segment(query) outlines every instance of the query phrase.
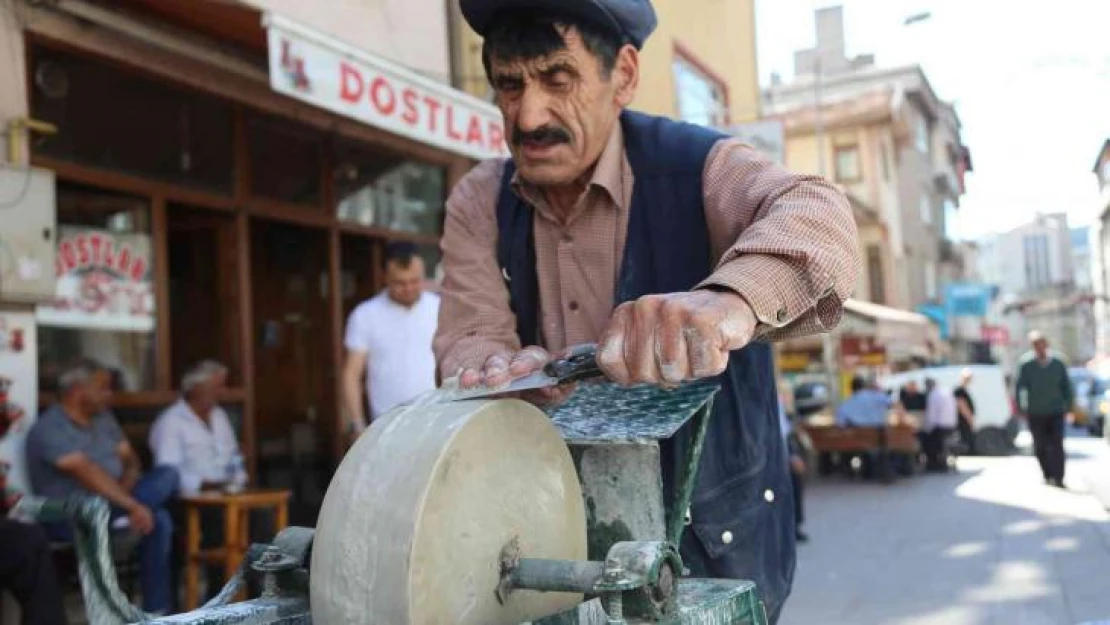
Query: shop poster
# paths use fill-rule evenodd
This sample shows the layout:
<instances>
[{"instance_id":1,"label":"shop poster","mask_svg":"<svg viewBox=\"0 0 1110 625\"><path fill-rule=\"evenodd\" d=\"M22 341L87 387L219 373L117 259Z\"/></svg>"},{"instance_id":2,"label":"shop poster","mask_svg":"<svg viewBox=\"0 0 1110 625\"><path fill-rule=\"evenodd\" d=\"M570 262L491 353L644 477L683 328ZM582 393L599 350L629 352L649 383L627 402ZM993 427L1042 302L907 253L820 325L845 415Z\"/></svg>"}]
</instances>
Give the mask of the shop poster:
<instances>
[{"instance_id":1,"label":"shop poster","mask_svg":"<svg viewBox=\"0 0 1110 625\"><path fill-rule=\"evenodd\" d=\"M6 477L6 489L28 494L30 487L24 455L26 439L37 412L37 344L35 318L33 312L14 312L0 311L0 476Z\"/></svg>"}]
</instances>

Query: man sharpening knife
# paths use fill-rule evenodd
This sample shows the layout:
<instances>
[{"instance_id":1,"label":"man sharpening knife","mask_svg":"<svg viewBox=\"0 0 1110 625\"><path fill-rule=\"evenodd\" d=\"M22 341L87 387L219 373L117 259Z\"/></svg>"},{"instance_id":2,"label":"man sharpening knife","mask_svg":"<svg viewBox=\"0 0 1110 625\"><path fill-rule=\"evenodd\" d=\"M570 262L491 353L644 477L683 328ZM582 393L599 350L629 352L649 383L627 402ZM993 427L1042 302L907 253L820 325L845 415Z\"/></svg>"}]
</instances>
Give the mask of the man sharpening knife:
<instances>
[{"instance_id":1,"label":"man sharpening knife","mask_svg":"<svg viewBox=\"0 0 1110 625\"><path fill-rule=\"evenodd\" d=\"M823 332L835 327L860 267L855 223L845 196L820 178L792 174L739 141L713 130L629 111L640 77L639 50L657 23L649 0L460 0L463 17L484 39L483 62L510 135L511 159L482 162L460 181L448 200L442 245L444 276L439 326L433 347L442 377L458 376L460 387L495 387L537 371L568 346L597 342L599 367L615 383L672 385L713 376L720 381L681 554L692 575L755 580L773 623L791 588L795 562L794 523L785 449L780 436L771 347L765 340ZM527 398L540 404L563 399L569 387L534 390Z\"/></svg>"}]
</instances>

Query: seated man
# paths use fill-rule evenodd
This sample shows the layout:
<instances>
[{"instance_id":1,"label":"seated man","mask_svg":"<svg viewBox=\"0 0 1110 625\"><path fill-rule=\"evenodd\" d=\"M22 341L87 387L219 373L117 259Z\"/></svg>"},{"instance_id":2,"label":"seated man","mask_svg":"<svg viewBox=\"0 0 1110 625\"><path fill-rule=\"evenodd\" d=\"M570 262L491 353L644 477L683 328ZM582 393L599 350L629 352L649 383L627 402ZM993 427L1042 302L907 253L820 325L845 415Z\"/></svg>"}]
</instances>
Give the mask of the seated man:
<instances>
[{"instance_id":1,"label":"seated man","mask_svg":"<svg viewBox=\"0 0 1110 625\"><path fill-rule=\"evenodd\" d=\"M23 625L66 625L63 597L55 572L48 538L41 527L7 518L8 511L16 504L19 494L8 491L6 486L5 465L0 460L0 546L0 591L10 592L19 603Z\"/></svg>"},{"instance_id":2,"label":"seated man","mask_svg":"<svg viewBox=\"0 0 1110 625\"><path fill-rule=\"evenodd\" d=\"M852 395L841 403L836 413L836 424L842 427L883 427L887 425L889 412L893 406L893 401L888 395L873 384L869 384L862 376L854 376L851 385Z\"/></svg>"},{"instance_id":3,"label":"seated man","mask_svg":"<svg viewBox=\"0 0 1110 625\"><path fill-rule=\"evenodd\" d=\"M27 441L26 457L33 491L40 496L60 499L75 495L93 495L103 497L113 506L113 517L126 517L131 529L143 536L139 544L141 583L144 611L157 614L167 613L170 606L169 559L172 534L172 521L164 506L178 487L177 472L171 467L158 467L141 477L139 460L108 407L111 397L110 374L105 368L90 360L84 360L63 372L57 381L61 401L45 411L32 428ZM72 540L72 534L67 524L50 524L45 528L54 540Z\"/></svg>"},{"instance_id":4,"label":"seated man","mask_svg":"<svg viewBox=\"0 0 1110 625\"><path fill-rule=\"evenodd\" d=\"M182 397L159 415L150 431L149 444L156 464L175 467L180 475L179 492L182 496L194 495L201 491L221 490L246 486L247 475L243 467L239 445L227 414L218 404L226 390L228 369L218 362L206 360L192 367L183 377L181 383ZM220 547L224 541L224 526L221 510L205 506L201 511L202 547ZM217 594L224 582L222 565L209 565L206 570L209 597Z\"/></svg>"},{"instance_id":5,"label":"seated man","mask_svg":"<svg viewBox=\"0 0 1110 625\"><path fill-rule=\"evenodd\" d=\"M226 389L227 368L218 362L207 360L192 367L182 378L181 389L182 397L162 412L155 421L150 432L149 441L155 464L174 467L180 476L179 491L182 495L192 495L204 490L221 490L231 485L240 486L246 484L246 475L242 466L240 449L233 429L226 413L218 404Z\"/></svg>"},{"instance_id":6,"label":"seated man","mask_svg":"<svg viewBox=\"0 0 1110 625\"><path fill-rule=\"evenodd\" d=\"M841 403L836 413L836 424L841 427L861 427L884 428L889 425L890 411L901 409L901 404L896 402L873 381L869 382L860 376L854 376L851 383L852 395ZM884 475L895 469L899 473L905 475L912 472L911 462L904 454L898 453L880 455L875 453L870 453L859 456L863 465L862 470L865 477L874 477L877 469Z\"/></svg>"}]
</instances>

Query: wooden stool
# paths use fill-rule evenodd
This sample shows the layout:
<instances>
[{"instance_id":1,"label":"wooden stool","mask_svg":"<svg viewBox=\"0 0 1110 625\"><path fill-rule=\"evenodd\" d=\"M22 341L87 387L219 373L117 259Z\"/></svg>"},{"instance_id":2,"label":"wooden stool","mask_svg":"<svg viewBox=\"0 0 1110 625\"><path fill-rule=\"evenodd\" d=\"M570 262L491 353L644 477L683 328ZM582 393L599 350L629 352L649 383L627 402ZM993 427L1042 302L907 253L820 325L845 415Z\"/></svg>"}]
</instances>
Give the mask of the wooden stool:
<instances>
[{"instance_id":1,"label":"wooden stool","mask_svg":"<svg viewBox=\"0 0 1110 625\"><path fill-rule=\"evenodd\" d=\"M251 510L269 508L275 510L275 535L287 526L290 491L282 490L246 490L240 493L206 492L183 498L186 516L185 575L185 610L192 610L198 606L198 586L199 568L202 563L223 563L225 571L225 580L230 580L240 565L249 545L249 515ZM201 550L201 531L200 514L202 506L223 508L224 522L224 547Z\"/></svg>"}]
</instances>

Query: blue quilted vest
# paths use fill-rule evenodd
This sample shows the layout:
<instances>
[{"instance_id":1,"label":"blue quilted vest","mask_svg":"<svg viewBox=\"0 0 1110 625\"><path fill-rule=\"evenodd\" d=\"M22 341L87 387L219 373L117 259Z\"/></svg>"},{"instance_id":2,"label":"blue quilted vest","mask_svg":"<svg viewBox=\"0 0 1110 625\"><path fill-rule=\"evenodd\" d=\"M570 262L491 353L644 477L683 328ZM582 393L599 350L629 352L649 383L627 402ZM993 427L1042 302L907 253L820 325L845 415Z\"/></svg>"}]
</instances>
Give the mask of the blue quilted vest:
<instances>
[{"instance_id":1,"label":"blue quilted vest","mask_svg":"<svg viewBox=\"0 0 1110 625\"><path fill-rule=\"evenodd\" d=\"M751 579L756 583L773 623L791 588L795 564L795 542L791 487L780 429L771 346L757 341L731 354L727 370L720 376L721 390L715 401L693 498L691 531L685 532L680 549L685 562L695 576ZM635 178L625 249L618 282L616 305L646 295L690 290L712 273L713 260L704 212L702 183L705 161L714 144L725 136L706 128L628 111L621 116L626 153ZM533 227L533 208L514 194L509 183L516 168L507 162L497 206L499 232L498 259L504 274L522 345L540 344L538 294ZM665 481L689 441L682 432L663 448Z\"/></svg>"}]
</instances>

